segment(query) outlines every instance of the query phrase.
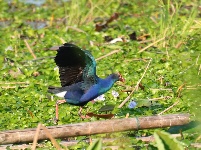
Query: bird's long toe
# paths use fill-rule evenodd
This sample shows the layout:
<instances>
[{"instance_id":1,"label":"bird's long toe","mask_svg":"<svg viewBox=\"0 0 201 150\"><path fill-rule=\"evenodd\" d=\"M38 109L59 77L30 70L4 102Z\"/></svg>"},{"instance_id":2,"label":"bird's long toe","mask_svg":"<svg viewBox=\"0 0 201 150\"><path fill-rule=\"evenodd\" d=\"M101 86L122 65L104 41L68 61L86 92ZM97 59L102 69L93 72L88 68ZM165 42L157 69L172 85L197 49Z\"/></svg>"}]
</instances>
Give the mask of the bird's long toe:
<instances>
[{"instance_id":1,"label":"bird's long toe","mask_svg":"<svg viewBox=\"0 0 201 150\"><path fill-rule=\"evenodd\" d=\"M54 119L53 117L53 122L54 124L58 124L59 119L55 117Z\"/></svg>"},{"instance_id":2,"label":"bird's long toe","mask_svg":"<svg viewBox=\"0 0 201 150\"><path fill-rule=\"evenodd\" d=\"M80 115L80 118L83 119L90 119L91 117L87 115L83 116L85 115Z\"/></svg>"}]
</instances>

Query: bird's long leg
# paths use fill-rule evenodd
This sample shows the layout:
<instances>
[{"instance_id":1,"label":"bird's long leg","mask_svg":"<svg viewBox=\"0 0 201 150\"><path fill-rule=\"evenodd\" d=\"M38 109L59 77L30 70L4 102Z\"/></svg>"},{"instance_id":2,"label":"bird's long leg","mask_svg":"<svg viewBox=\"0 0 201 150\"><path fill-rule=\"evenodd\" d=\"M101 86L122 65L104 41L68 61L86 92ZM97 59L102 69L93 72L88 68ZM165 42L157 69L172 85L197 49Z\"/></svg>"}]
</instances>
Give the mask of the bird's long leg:
<instances>
[{"instance_id":1,"label":"bird's long leg","mask_svg":"<svg viewBox=\"0 0 201 150\"><path fill-rule=\"evenodd\" d=\"M80 107L79 112L78 110L78 114L82 119L82 113L81 112L83 108L84 107Z\"/></svg>"},{"instance_id":2,"label":"bird's long leg","mask_svg":"<svg viewBox=\"0 0 201 150\"><path fill-rule=\"evenodd\" d=\"M59 119L59 115L58 110L59 112L58 108L59 109L58 107L60 106L58 105L66 102L66 100L57 100L56 105L56 121L60 120Z\"/></svg>"},{"instance_id":3,"label":"bird's long leg","mask_svg":"<svg viewBox=\"0 0 201 150\"><path fill-rule=\"evenodd\" d=\"M89 118L92 118L88 116L87 115L85 116L83 116L81 112L83 108L81 105L80 108L78 112L78 116L79 114L80 118L84 119ZM89 135L89 139L90 145L92 142L91 135L90 137Z\"/></svg>"},{"instance_id":4,"label":"bird's long leg","mask_svg":"<svg viewBox=\"0 0 201 150\"><path fill-rule=\"evenodd\" d=\"M96 102L93 100L90 102L93 104Z\"/></svg>"}]
</instances>

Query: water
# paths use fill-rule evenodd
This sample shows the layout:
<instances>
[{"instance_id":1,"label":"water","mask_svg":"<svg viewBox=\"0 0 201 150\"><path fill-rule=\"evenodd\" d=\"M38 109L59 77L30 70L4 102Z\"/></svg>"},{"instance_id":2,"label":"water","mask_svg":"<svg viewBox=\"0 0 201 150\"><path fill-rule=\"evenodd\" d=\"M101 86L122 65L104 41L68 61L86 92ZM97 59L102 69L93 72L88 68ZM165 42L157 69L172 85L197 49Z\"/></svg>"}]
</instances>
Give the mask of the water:
<instances>
[{"instance_id":1,"label":"water","mask_svg":"<svg viewBox=\"0 0 201 150\"><path fill-rule=\"evenodd\" d=\"M25 19L24 24L31 26L34 29L39 29L43 28L47 26L47 21L39 21L37 20L27 21ZM36 5L34 6L39 7L46 3L46 0L19 0L19 2L23 2L21 3ZM13 21L11 20L0 20L0 28L4 28L9 26ZM55 0L55 2L59 3L64 2L68 2L71 0ZM6 0L4 1L8 2L8 4L12 2L14 0Z\"/></svg>"},{"instance_id":2,"label":"water","mask_svg":"<svg viewBox=\"0 0 201 150\"><path fill-rule=\"evenodd\" d=\"M25 21L25 24L29 25L34 29L39 29L43 28L48 24L44 21Z\"/></svg>"},{"instance_id":3,"label":"water","mask_svg":"<svg viewBox=\"0 0 201 150\"><path fill-rule=\"evenodd\" d=\"M28 4L33 4L37 6L40 6L45 3L46 0L18 0L21 2Z\"/></svg>"},{"instance_id":4,"label":"water","mask_svg":"<svg viewBox=\"0 0 201 150\"><path fill-rule=\"evenodd\" d=\"M19 0L19 2L22 2L26 4L32 4L37 6L41 6L42 5L47 1L45 0ZM57 2L68 2L71 0L57 0ZM13 1L11 0L5 0L9 3L10 3Z\"/></svg>"},{"instance_id":5,"label":"water","mask_svg":"<svg viewBox=\"0 0 201 150\"><path fill-rule=\"evenodd\" d=\"M9 26L10 25L12 21L8 20L0 20L0 27L4 28L5 27Z\"/></svg>"}]
</instances>

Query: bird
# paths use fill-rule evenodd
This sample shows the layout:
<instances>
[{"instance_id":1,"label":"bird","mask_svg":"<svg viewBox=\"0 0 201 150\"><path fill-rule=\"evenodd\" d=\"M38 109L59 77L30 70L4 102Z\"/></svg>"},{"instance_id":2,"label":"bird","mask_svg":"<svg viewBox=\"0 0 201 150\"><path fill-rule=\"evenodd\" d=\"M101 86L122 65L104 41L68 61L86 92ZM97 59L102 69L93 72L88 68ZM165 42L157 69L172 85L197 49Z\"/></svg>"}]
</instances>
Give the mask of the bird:
<instances>
[{"instance_id":1,"label":"bird","mask_svg":"<svg viewBox=\"0 0 201 150\"><path fill-rule=\"evenodd\" d=\"M81 49L81 48L71 43L66 43L64 44L58 48L56 56L54 60L56 64L59 69L61 87L56 87L52 88L50 87L48 91L60 97L61 97L65 98L61 100L57 100L56 105L56 121L60 120L59 119L59 113L58 115L59 109L59 104L66 103L77 106L80 106L80 111L79 109L78 114L81 118L85 118L81 113L83 106L87 104L89 102L94 100L94 99L110 90L116 81L120 81L123 82L125 81L121 74L119 73L114 73L103 79L97 76L96 71L96 62L90 51Z\"/></svg>"}]
</instances>

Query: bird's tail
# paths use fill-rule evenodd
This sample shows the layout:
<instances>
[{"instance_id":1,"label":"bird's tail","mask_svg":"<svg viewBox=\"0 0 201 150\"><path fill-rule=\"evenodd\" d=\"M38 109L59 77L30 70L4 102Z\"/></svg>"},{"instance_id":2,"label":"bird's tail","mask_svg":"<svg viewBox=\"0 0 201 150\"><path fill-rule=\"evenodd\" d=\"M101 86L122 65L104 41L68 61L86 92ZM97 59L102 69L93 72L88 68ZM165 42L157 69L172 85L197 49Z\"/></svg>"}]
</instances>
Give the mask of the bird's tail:
<instances>
[{"instance_id":1,"label":"bird's tail","mask_svg":"<svg viewBox=\"0 0 201 150\"><path fill-rule=\"evenodd\" d=\"M48 88L48 92L54 94L55 94L66 91L68 90L64 87L59 87L49 86Z\"/></svg>"},{"instance_id":2,"label":"bird's tail","mask_svg":"<svg viewBox=\"0 0 201 150\"><path fill-rule=\"evenodd\" d=\"M62 97L62 99L67 92L67 87L59 87L49 86L48 88L48 92L54 94L59 97Z\"/></svg>"}]
</instances>

